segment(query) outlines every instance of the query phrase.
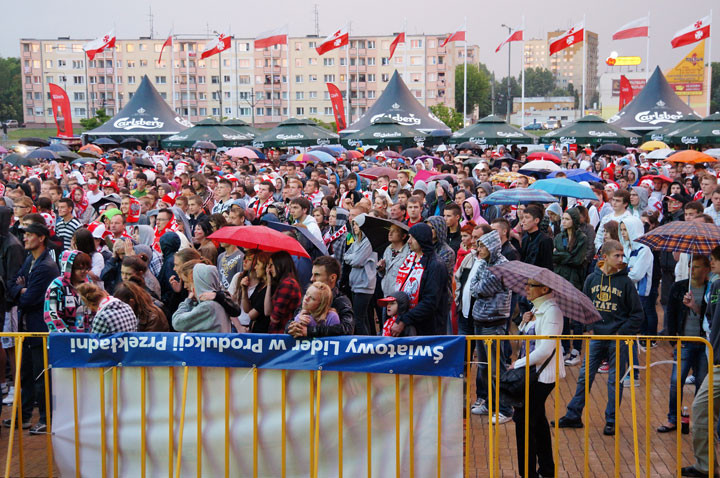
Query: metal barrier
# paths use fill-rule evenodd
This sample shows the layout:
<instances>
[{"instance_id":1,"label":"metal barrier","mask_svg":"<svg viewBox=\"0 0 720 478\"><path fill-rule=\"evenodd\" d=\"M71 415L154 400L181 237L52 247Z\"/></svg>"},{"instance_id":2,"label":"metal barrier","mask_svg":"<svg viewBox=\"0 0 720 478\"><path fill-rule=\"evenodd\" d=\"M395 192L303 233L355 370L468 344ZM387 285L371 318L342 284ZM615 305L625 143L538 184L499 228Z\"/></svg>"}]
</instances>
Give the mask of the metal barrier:
<instances>
[{"instance_id":1,"label":"metal barrier","mask_svg":"<svg viewBox=\"0 0 720 478\"><path fill-rule=\"evenodd\" d=\"M646 400L645 405L645 476L650 477L650 405L652 341L677 342L677 387L676 474L680 476L682 466L681 409L681 395L682 391L681 376L682 360L680 350L683 343L700 343L706 346L708 365L708 408L709 470L714 470L714 439L715 433L713 407L713 348L706 339L699 337L573 335L543 336L518 335L467 336L467 379L472 378L472 352L478 341L483 341L495 354L488 353L488 438L489 460L488 469L490 477L502 476L499 472L498 426L489 418L499 412L500 393L499 388L500 379L499 374L492 375L492 363L500 363L500 347L504 341L525 342L525 350L530 350L530 340L546 339L554 340L556 350L561 351L560 340L582 340L584 345L585 395L585 405L583 409L584 435L583 476L590 476L589 457L589 409L590 383L588 378L590 365L589 341L614 341L617 351L622 341L628 348L628 371L636 370L632 344L636 341L645 343ZM635 373L629 372L635 476L641 476L635 384ZM560 400L559 386L554 387L554 425L553 455L556 477L559 469L558 450L559 417L558 404ZM466 389L465 474L469 476L470 438L470 407L472 402L469 383ZM516 450L524 454L524 476L528 476L529 407L525 407L524 450ZM620 438L616 419L614 439L614 477L620 477ZM620 396L620 376L627 371L620 369L620 360L615 360L615 412L619 414ZM525 403L529 403L529 363L525 363ZM564 360L560 354L559 360L553 360L556 368L555 375L559 376L560 360ZM496 386L493 394L493 380Z\"/></svg>"},{"instance_id":2,"label":"metal barrier","mask_svg":"<svg viewBox=\"0 0 720 478\"><path fill-rule=\"evenodd\" d=\"M676 341L679 352L683 343L701 343L707 348L708 368L709 466L714 470L713 350L709 343L701 337L625 336L527 336L467 336L467 349L465 413L465 475L470 476L470 419L472 363L473 348L480 341L489 346L494 346L495 356L488 354L488 402L489 416L499 412L499 374L492 375L492 364L500 362L500 347L504 341L524 342L527 351L531 340L543 339L554 340L558 351L562 340L582 340L585 346L585 368L584 447L583 466L584 476L589 476L589 387L589 341L614 341L618 351L621 343L627 345L629 369L634 370L636 361L632 345L636 340L646 345L645 356L645 475L650 476L650 443L651 341ZM308 434L310 446L310 476L316 477L318 473L320 434L320 395L322 378L337 373L339 396L338 410L339 454L337 476L343 476L343 401L342 394L343 372L328 372L316 371L310 373L308 409L311 424ZM5 477L10 476L15 448L15 426L22 424L21 395L21 367L24 341L28 338L42 338L44 370L48 370L47 333L0 333L1 337L15 338L15 397L12 405L11 424L5 467ZM177 429L171 412L168 421L168 477L180 476L187 401L189 367L182 367L181 415ZM439 457L441 452L443 395L440 376L438 382L437 405L437 443L415 443L412 420L409 421L409 476L415 476L414 453L417 448L434 448ZM113 476L118 476L119 467L118 446L118 385L119 367L112 367L112 422ZM630 373L630 392L635 476L641 476L637 407L634 373ZM499 426L488 419L488 471L490 477L499 476ZM51 419L49 374L44 372L45 404L48 417L46 441L47 477L54 475ZM400 391L400 375L395 375L395 476L401 476ZM258 475L258 369L253 367L253 475ZM225 476L229 476L230 465L229 428L230 400L230 370L225 368ZM559 469L558 448L559 386L554 389L554 442L553 453L556 476ZM197 420L197 477L202 473L202 415ZM20 476L25 476L25 461L22 429L17 435L17 456ZM146 445L144 406L141 417L141 476L145 477ZM677 420L681 420L681 378L682 354L677 353ZM679 422L676 434L676 472L679 477L682 464L681 426ZM101 428L105 429L105 407L104 384L106 369L98 369L101 388ZM615 390L615 411L619 413L620 376L626 372L620 369L620 361L616 359ZM615 463L614 476L620 476L620 440L616 421L614 452ZM525 477L528 473L527 445L529 437L529 408L525 407L525 444L524 451ZM286 425L283 421L281 458L282 476L286 473ZM174 394L175 368L167 367L170 382L169 409L174 410ZM108 444L101 434L102 476L107 476L106 452ZM282 371L282 391L281 414L286 417L285 379L287 371ZM146 369L141 367L141 404L146 400ZM368 410L372 401L372 374L368 373L366 378ZM371 450L372 432L372 416L369 412L367 420L367 447ZM413 417L413 378L411 374L408 402L409 416ZM78 408L74 407L75 443L79 444ZM530 401L528 381L530 365L526 364L525 403ZM75 446L76 476L80 476L80 449ZM202 389L198 380L196 408L202 409ZM73 369L73 399L77 403L77 371ZM435 472L439 478L444 475L439 458ZM372 468L372 452L367 455L368 477ZM559 373L559 358L555 363L557 377ZM197 368L198 377L202 377L202 368ZM175 444L174 435L177 430L179 439Z\"/></svg>"}]
</instances>

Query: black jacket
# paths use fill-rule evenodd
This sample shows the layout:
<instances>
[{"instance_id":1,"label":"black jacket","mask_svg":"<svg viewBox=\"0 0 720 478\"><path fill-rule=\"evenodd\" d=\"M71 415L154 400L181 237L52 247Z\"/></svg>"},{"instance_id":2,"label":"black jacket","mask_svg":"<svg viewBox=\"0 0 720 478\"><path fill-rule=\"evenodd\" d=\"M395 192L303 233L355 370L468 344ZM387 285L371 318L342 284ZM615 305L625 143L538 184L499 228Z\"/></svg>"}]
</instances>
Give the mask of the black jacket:
<instances>
[{"instance_id":1,"label":"black jacket","mask_svg":"<svg viewBox=\"0 0 720 478\"><path fill-rule=\"evenodd\" d=\"M611 275L605 275L601 269L602 260L589 277L585 281L583 291L591 300L603 319L590 325L596 335L637 335L644 317L644 313L636 287L628 275L628 269L625 267Z\"/></svg>"},{"instance_id":2,"label":"black jacket","mask_svg":"<svg viewBox=\"0 0 720 478\"><path fill-rule=\"evenodd\" d=\"M671 286L665 314L665 323L666 331L668 336L679 336L683 335L684 326L689 312L689 308L683 304L683 297L688 292L689 284L689 279L676 282ZM703 295L700 314L701 322L705 314L707 304ZM703 286L704 291L708 283L707 282ZM701 336L705 336L704 335L701 327Z\"/></svg>"},{"instance_id":3,"label":"black jacket","mask_svg":"<svg viewBox=\"0 0 720 478\"><path fill-rule=\"evenodd\" d=\"M43 317L45 297L46 290L51 282L60 275L59 268L46 249L34 262L31 254L27 255L21 269L15 274L7 285L9 296L18 306L18 330L22 332L48 332L47 326ZM22 276L25 280L25 285L19 285L16 280ZM22 288L26 288L25 292L21 293Z\"/></svg>"},{"instance_id":4,"label":"black jacket","mask_svg":"<svg viewBox=\"0 0 720 478\"><path fill-rule=\"evenodd\" d=\"M5 312L7 309L7 302L11 299L7 293L7 283L17 272L22 266L26 255L26 253L23 246L16 237L9 232L10 223L12 216L12 210L7 207L0 207L0 283L4 289L3 293L0 296L0 312Z\"/></svg>"},{"instance_id":5,"label":"black jacket","mask_svg":"<svg viewBox=\"0 0 720 478\"><path fill-rule=\"evenodd\" d=\"M333 290L333 300L331 307L336 310L339 317L340 323L336 325L327 325L325 322L307 326L307 338L323 337L345 335L352 335L355 327L354 313L352 307L351 301L335 287ZM292 321L289 321L286 327L289 326Z\"/></svg>"},{"instance_id":6,"label":"black jacket","mask_svg":"<svg viewBox=\"0 0 720 478\"><path fill-rule=\"evenodd\" d=\"M538 230L532 233L525 232L522 237L522 241L520 255L523 262L545 268L553 272L553 239L542 231Z\"/></svg>"}]
</instances>

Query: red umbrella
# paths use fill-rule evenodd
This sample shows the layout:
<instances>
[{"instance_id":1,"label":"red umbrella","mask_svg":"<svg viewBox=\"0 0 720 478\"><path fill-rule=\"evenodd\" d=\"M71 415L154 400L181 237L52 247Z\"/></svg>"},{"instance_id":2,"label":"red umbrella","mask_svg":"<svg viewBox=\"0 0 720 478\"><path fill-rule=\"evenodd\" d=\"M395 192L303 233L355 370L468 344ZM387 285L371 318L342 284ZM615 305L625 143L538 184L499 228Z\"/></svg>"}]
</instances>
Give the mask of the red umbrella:
<instances>
[{"instance_id":1,"label":"red umbrella","mask_svg":"<svg viewBox=\"0 0 720 478\"><path fill-rule=\"evenodd\" d=\"M361 176L372 180L385 175L389 176L390 179L396 179L398 174L397 170L387 167L372 167L374 168L369 168L358 173Z\"/></svg>"},{"instance_id":2,"label":"red umbrella","mask_svg":"<svg viewBox=\"0 0 720 478\"><path fill-rule=\"evenodd\" d=\"M299 242L295 239L280 232L264 226L225 226L212 234L207 238L220 243L232 244L242 248L259 250L269 252L286 251L292 255L311 258Z\"/></svg>"},{"instance_id":3,"label":"red umbrella","mask_svg":"<svg viewBox=\"0 0 720 478\"><path fill-rule=\"evenodd\" d=\"M350 159L360 159L364 158L364 154L359 151L355 150L348 150L346 153L346 157Z\"/></svg>"},{"instance_id":4,"label":"red umbrella","mask_svg":"<svg viewBox=\"0 0 720 478\"><path fill-rule=\"evenodd\" d=\"M647 175L640 178L640 182L646 179L655 180L653 179L658 179L664 182L671 183L674 181L670 178L666 176L662 175Z\"/></svg>"},{"instance_id":5,"label":"red umbrella","mask_svg":"<svg viewBox=\"0 0 720 478\"><path fill-rule=\"evenodd\" d=\"M528 155L527 158L529 161L538 160L546 160L554 162L556 164L560 164L561 161L559 157L553 154L545 152L535 152Z\"/></svg>"}]
</instances>

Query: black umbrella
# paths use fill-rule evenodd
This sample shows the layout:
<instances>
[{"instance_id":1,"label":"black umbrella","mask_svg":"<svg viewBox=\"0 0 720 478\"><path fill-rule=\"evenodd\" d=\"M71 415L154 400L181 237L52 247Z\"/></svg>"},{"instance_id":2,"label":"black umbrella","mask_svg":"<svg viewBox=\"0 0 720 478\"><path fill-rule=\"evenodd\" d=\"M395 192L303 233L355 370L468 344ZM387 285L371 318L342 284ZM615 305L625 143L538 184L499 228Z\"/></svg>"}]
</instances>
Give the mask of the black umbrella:
<instances>
[{"instance_id":1,"label":"black umbrella","mask_svg":"<svg viewBox=\"0 0 720 478\"><path fill-rule=\"evenodd\" d=\"M23 145L39 147L45 147L50 145L49 141L41 138L33 137L28 137L24 138L21 138L18 142Z\"/></svg>"},{"instance_id":2,"label":"black umbrella","mask_svg":"<svg viewBox=\"0 0 720 478\"><path fill-rule=\"evenodd\" d=\"M3 161L14 166L35 166L39 164L39 160L32 158L28 158L16 153L13 153L3 158Z\"/></svg>"},{"instance_id":3,"label":"black umbrella","mask_svg":"<svg viewBox=\"0 0 720 478\"><path fill-rule=\"evenodd\" d=\"M394 225L408 232L410 228L406 225L397 221L370 216L366 214L359 214L354 220L359 226L364 235L368 238L374 250L380 254L384 251L389 241L388 234L390 227Z\"/></svg>"},{"instance_id":4,"label":"black umbrella","mask_svg":"<svg viewBox=\"0 0 720 478\"><path fill-rule=\"evenodd\" d=\"M56 152L66 151L70 151L70 149L65 145L61 143L53 143L43 149L47 149Z\"/></svg>"},{"instance_id":5,"label":"black umbrella","mask_svg":"<svg viewBox=\"0 0 720 478\"><path fill-rule=\"evenodd\" d=\"M133 158L132 161L135 166L138 166L150 168L154 168L155 166L149 158L148 158L136 157L138 158Z\"/></svg>"},{"instance_id":6,"label":"black umbrella","mask_svg":"<svg viewBox=\"0 0 720 478\"><path fill-rule=\"evenodd\" d=\"M328 253L327 249L322 240L319 240L309 231L307 227L300 227L279 222L272 220L264 220L265 224L270 228L281 232L292 231L296 232L296 238L298 241L313 259L320 256L327 255Z\"/></svg>"},{"instance_id":7,"label":"black umbrella","mask_svg":"<svg viewBox=\"0 0 720 478\"><path fill-rule=\"evenodd\" d=\"M471 156L469 157L463 161L463 165L474 167L475 166L483 159L477 156Z\"/></svg>"},{"instance_id":8,"label":"black umbrella","mask_svg":"<svg viewBox=\"0 0 720 478\"><path fill-rule=\"evenodd\" d=\"M54 160L58 159L57 154L53 151L46 148L40 148L33 151L26 155L26 158L38 159L49 160Z\"/></svg>"},{"instance_id":9,"label":"black umbrella","mask_svg":"<svg viewBox=\"0 0 720 478\"><path fill-rule=\"evenodd\" d=\"M618 155L625 155L628 153L626 147L622 145L615 143L605 143L595 150L595 153L601 154Z\"/></svg>"},{"instance_id":10,"label":"black umbrella","mask_svg":"<svg viewBox=\"0 0 720 478\"><path fill-rule=\"evenodd\" d=\"M80 155L71 151L62 151L57 153L57 157L58 156L57 160L61 162L66 161L72 161L76 159L80 158Z\"/></svg>"},{"instance_id":11,"label":"black umbrella","mask_svg":"<svg viewBox=\"0 0 720 478\"><path fill-rule=\"evenodd\" d=\"M117 142L109 138L99 138L92 142L92 143L99 146L118 146Z\"/></svg>"},{"instance_id":12,"label":"black umbrella","mask_svg":"<svg viewBox=\"0 0 720 478\"><path fill-rule=\"evenodd\" d=\"M473 142L467 141L460 144L455 147L458 150L463 150L467 149L474 150L478 150L482 149L481 146Z\"/></svg>"},{"instance_id":13,"label":"black umbrella","mask_svg":"<svg viewBox=\"0 0 720 478\"><path fill-rule=\"evenodd\" d=\"M122 140L120 144L125 146L134 145L139 145L143 143L144 142L134 137L130 137L123 140Z\"/></svg>"},{"instance_id":14,"label":"black umbrella","mask_svg":"<svg viewBox=\"0 0 720 478\"><path fill-rule=\"evenodd\" d=\"M102 207L109 204L115 206L119 208L121 204L121 199L119 195L113 193L105 196L101 198L92 205L98 213L104 208Z\"/></svg>"},{"instance_id":15,"label":"black umbrella","mask_svg":"<svg viewBox=\"0 0 720 478\"><path fill-rule=\"evenodd\" d=\"M213 143L209 141L196 141L192 146L193 149L213 150L217 150L217 146Z\"/></svg>"},{"instance_id":16,"label":"black umbrella","mask_svg":"<svg viewBox=\"0 0 720 478\"><path fill-rule=\"evenodd\" d=\"M423 152L420 148L409 148L404 150L400 153L403 157L414 158L425 155L427 153Z\"/></svg>"}]
</instances>

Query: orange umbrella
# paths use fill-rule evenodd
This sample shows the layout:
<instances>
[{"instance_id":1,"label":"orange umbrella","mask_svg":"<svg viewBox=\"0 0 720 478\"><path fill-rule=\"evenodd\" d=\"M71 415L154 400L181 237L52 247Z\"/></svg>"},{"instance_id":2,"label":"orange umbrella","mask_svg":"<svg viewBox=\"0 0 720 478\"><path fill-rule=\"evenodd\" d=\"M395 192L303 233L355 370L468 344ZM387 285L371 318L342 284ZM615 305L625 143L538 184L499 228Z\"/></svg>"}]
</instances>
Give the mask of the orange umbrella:
<instances>
[{"instance_id":1,"label":"orange umbrella","mask_svg":"<svg viewBox=\"0 0 720 478\"><path fill-rule=\"evenodd\" d=\"M709 163L713 163L718 161L717 159L704 153L692 150L685 150L673 154L666 159L666 161L671 162L677 162L689 164Z\"/></svg>"},{"instance_id":2,"label":"orange umbrella","mask_svg":"<svg viewBox=\"0 0 720 478\"><path fill-rule=\"evenodd\" d=\"M102 155L103 154L103 150L99 146L89 143L80 148L79 151L92 151L98 154L98 155Z\"/></svg>"}]
</instances>

